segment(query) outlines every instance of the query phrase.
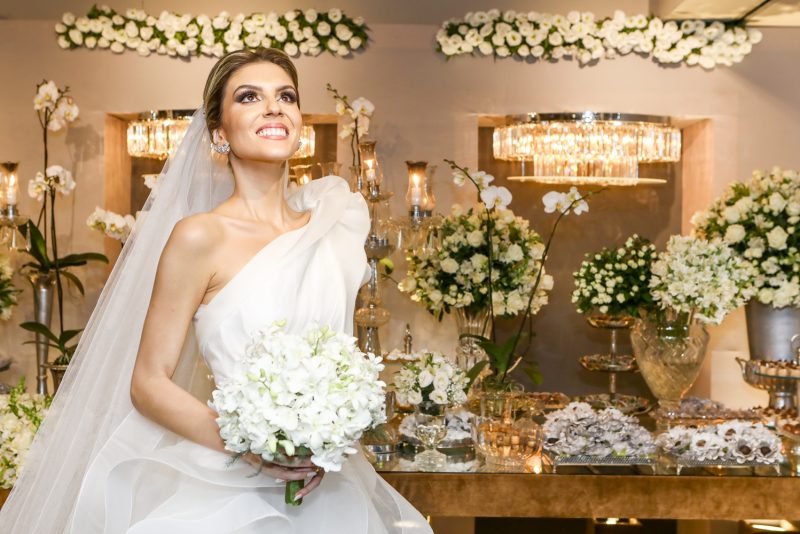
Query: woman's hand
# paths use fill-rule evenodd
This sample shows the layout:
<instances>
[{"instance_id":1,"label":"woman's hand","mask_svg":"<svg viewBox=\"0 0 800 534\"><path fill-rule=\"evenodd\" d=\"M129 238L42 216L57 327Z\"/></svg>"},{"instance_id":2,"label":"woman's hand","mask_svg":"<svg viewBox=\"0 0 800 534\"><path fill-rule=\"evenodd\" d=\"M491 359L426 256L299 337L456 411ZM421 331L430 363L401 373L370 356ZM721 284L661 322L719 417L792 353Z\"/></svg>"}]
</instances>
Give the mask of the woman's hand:
<instances>
[{"instance_id":1,"label":"woman's hand","mask_svg":"<svg viewBox=\"0 0 800 534\"><path fill-rule=\"evenodd\" d=\"M264 460L259 456L252 453L248 453L242 458L254 467L281 481L298 480L304 480L313 474L313 476L297 494L297 498L301 498L306 496L318 486L325 474L323 469L313 464L310 459L306 458L293 460L291 465L284 465L277 462Z\"/></svg>"}]
</instances>

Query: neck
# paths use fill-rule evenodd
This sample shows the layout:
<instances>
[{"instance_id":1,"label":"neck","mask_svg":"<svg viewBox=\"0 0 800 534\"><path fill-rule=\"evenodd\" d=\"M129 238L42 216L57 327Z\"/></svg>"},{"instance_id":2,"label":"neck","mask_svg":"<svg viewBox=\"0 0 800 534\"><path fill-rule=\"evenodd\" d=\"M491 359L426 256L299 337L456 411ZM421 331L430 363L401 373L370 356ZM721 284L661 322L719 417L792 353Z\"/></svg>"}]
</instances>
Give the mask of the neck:
<instances>
[{"instance_id":1,"label":"neck","mask_svg":"<svg viewBox=\"0 0 800 534\"><path fill-rule=\"evenodd\" d=\"M232 156L231 161L235 184L234 191L231 200L236 206L242 217L255 220L279 224L286 219L289 209L284 196L284 187L283 180L286 162L268 162L248 160L242 160Z\"/></svg>"}]
</instances>

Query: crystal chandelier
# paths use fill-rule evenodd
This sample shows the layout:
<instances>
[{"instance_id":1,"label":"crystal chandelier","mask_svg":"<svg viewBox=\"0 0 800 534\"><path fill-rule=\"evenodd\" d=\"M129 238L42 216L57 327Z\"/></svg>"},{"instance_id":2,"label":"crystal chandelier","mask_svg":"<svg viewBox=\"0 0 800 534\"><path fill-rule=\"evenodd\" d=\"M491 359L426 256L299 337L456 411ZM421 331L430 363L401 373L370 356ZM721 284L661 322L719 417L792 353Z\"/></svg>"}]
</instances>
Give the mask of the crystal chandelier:
<instances>
[{"instance_id":1,"label":"crystal chandelier","mask_svg":"<svg viewBox=\"0 0 800 534\"><path fill-rule=\"evenodd\" d=\"M522 175L508 178L512 180L557 184L633 185L645 183L664 183L664 180L638 177L638 163L675 162L680 160L681 148L681 134L679 129L671 125L666 117L628 114L583 112L579 113L554 113L546 114L532 113L522 117L513 117L510 125L495 128L493 135L493 152L496 159L521 162Z\"/></svg>"},{"instance_id":2,"label":"crystal chandelier","mask_svg":"<svg viewBox=\"0 0 800 534\"><path fill-rule=\"evenodd\" d=\"M151 111L141 114L138 119L129 123L127 130L127 146L129 155L133 157L158 159L162 160L173 154L185 135L191 120L192 111Z\"/></svg>"}]
</instances>

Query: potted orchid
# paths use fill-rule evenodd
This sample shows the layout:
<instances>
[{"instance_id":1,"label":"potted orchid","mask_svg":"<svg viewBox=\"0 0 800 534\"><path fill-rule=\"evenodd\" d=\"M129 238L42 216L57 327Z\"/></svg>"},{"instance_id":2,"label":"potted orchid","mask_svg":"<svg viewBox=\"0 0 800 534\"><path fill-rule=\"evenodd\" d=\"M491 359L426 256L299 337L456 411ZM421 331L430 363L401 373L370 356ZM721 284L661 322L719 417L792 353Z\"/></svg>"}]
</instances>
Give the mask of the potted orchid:
<instances>
[{"instance_id":1,"label":"potted orchid","mask_svg":"<svg viewBox=\"0 0 800 534\"><path fill-rule=\"evenodd\" d=\"M52 81L43 81L37 87L34 105L42 132L44 152L43 171L37 172L34 178L29 181L28 194L42 203L36 223L29 221L25 228L28 246L25 251L31 260L23 265L22 270L34 287L35 321L23 323L21 327L36 334L37 362L40 368L48 365L48 349L52 346L60 352L53 365L62 366L68 364L75 347L67 344L79 334L80 330L65 330L63 312L63 279L69 280L82 295L84 288L79 278L68 269L84 265L91 261L107 262L107 257L98 253L79 253L60 256L59 252L56 227L56 201L59 196L69 195L75 188L75 182L70 171L59 165L50 165L48 138L49 132L60 132L78 118L79 110L69 93L69 88L60 88ZM59 318L59 329L54 333L50 328L54 287L56 291ZM46 393L46 383L41 371L38 377L37 392ZM60 367L55 373L64 373Z\"/></svg>"}]
</instances>

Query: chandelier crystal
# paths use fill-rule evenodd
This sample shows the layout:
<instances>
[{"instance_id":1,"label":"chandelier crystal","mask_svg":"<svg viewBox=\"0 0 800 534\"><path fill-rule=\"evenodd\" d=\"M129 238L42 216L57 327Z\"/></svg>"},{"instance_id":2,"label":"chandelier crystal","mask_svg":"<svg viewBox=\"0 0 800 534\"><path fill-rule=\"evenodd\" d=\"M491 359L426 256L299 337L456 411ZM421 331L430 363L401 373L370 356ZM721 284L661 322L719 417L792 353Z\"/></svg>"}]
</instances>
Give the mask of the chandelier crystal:
<instances>
[{"instance_id":1,"label":"chandelier crystal","mask_svg":"<svg viewBox=\"0 0 800 534\"><path fill-rule=\"evenodd\" d=\"M665 162L680 161L681 145L680 129L670 125L669 118L645 115L585 112L576 113L529 114L523 117L515 117L513 124L495 128L493 136L493 152L496 159L521 162L522 176L508 177L513 180L560 184L633 185L643 183L663 183L664 180L638 177L638 163Z\"/></svg>"},{"instance_id":2,"label":"chandelier crystal","mask_svg":"<svg viewBox=\"0 0 800 534\"><path fill-rule=\"evenodd\" d=\"M141 114L138 119L129 123L127 130L127 146L129 155L133 157L157 159L162 160L173 154L185 135L191 120L191 111L151 111Z\"/></svg>"}]
</instances>

